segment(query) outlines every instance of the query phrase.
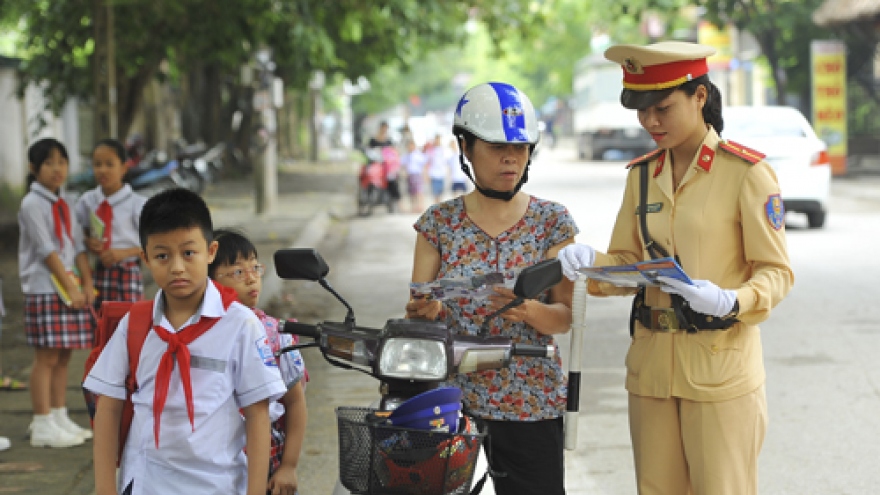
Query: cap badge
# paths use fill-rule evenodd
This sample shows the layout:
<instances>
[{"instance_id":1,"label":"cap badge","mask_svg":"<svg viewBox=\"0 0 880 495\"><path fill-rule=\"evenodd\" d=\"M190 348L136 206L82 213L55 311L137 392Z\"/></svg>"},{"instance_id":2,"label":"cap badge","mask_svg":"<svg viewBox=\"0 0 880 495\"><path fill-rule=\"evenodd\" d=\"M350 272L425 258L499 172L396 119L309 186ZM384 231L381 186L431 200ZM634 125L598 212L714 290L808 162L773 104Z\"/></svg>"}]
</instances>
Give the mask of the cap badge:
<instances>
[{"instance_id":1,"label":"cap badge","mask_svg":"<svg viewBox=\"0 0 880 495\"><path fill-rule=\"evenodd\" d=\"M524 115L523 109L520 107L514 106L503 108L502 112L505 116L507 120L508 127L515 127L516 123L517 117Z\"/></svg>"},{"instance_id":2,"label":"cap badge","mask_svg":"<svg viewBox=\"0 0 880 495\"><path fill-rule=\"evenodd\" d=\"M628 72L632 74L643 74L644 72L643 67L639 61L633 57L630 57L625 59L624 69Z\"/></svg>"}]
</instances>

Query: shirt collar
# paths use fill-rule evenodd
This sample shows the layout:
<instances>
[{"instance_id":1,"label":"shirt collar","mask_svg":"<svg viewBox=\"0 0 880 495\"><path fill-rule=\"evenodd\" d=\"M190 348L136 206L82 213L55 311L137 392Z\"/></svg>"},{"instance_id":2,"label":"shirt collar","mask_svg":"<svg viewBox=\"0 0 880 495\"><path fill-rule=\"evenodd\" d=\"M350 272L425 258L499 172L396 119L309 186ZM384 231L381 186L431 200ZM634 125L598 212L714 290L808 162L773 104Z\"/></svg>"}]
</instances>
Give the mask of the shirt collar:
<instances>
[{"instance_id":1,"label":"shirt collar","mask_svg":"<svg viewBox=\"0 0 880 495\"><path fill-rule=\"evenodd\" d=\"M60 199L60 195L57 195L35 180L30 186L30 190L50 201L50 202L54 203Z\"/></svg>"},{"instance_id":2,"label":"shirt collar","mask_svg":"<svg viewBox=\"0 0 880 495\"><path fill-rule=\"evenodd\" d=\"M103 199L102 200L106 200L111 206L115 206L126 200L132 193L131 185L125 183L121 189L109 196L105 196L99 185L98 189Z\"/></svg>"},{"instance_id":3,"label":"shirt collar","mask_svg":"<svg viewBox=\"0 0 880 495\"><path fill-rule=\"evenodd\" d=\"M195 312L181 328L198 322L203 316L220 318L226 314L226 310L223 306L221 296L219 292L212 281L208 278L207 283L207 287L201 303ZM164 315L164 304L163 291L160 289L157 293L154 300L155 302L153 310L153 325L160 325Z\"/></svg>"}]
</instances>

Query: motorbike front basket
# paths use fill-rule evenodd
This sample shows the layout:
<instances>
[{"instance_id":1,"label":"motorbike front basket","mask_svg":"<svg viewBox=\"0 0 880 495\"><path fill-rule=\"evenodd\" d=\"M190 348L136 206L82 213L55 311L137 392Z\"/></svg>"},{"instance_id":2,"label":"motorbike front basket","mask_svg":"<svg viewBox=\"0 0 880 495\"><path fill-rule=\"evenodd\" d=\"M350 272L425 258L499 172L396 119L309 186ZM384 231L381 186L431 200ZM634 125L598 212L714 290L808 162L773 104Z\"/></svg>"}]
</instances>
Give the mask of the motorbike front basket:
<instances>
[{"instance_id":1,"label":"motorbike front basket","mask_svg":"<svg viewBox=\"0 0 880 495\"><path fill-rule=\"evenodd\" d=\"M449 433L384 425L375 415L376 409L340 407L336 409L339 439L339 471L341 484L354 494L423 495L461 495L469 492L480 447L486 435L485 427L481 432L471 420L466 422L470 427L467 432Z\"/></svg>"}]
</instances>

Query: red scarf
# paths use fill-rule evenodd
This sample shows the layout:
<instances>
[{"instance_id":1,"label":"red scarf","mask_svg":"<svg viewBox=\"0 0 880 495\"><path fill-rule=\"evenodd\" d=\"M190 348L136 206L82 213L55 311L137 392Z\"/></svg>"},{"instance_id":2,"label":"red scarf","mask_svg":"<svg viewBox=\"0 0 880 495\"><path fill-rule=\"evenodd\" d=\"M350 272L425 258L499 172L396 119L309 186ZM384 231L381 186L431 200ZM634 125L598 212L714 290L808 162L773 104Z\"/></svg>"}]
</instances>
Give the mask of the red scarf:
<instances>
[{"instance_id":1,"label":"red scarf","mask_svg":"<svg viewBox=\"0 0 880 495\"><path fill-rule=\"evenodd\" d=\"M112 231L113 211L111 206L107 200L105 199L98 207L96 211L96 216L101 219L104 224L103 249L105 250L110 248L112 237Z\"/></svg>"},{"instance_id":2,"label":"red scarf","mask_svg":"<svg viewBox=\"0 0 880 495\"><path fill-rule=\"evenodd\" d=\"M160 422L161 416L166 400L172 372L176 360L179 369L185 395L187 412L191 426L194 432L194 406L192 396L192 387L190 373L190 353L187 346L215 325L220 318L202 316L197 323L188 326L175 333L170 332L157 325L152 328L155 332L168 346L160 361L156 376L153 407L154 423L154 433L157 450L159 446ZM212 281L220 293L224 308L228 308L231 303L237 300L237 294L234 289L223 286Z\"/></svg>"},{"instance_id":3,"label":"red scarf","mask_svg":"<svg viewBox=\"0 0 880 495\"><path fill-rule=\"evenodd\" d=\"M52 208L54 228L55 234L59 241L60 249L64 249L64 232L66 232L68 238L72 239L71 228L71 220L69 208L66 202L63 198L60 197L53 203Z\"/></svg>"}]
</instances>

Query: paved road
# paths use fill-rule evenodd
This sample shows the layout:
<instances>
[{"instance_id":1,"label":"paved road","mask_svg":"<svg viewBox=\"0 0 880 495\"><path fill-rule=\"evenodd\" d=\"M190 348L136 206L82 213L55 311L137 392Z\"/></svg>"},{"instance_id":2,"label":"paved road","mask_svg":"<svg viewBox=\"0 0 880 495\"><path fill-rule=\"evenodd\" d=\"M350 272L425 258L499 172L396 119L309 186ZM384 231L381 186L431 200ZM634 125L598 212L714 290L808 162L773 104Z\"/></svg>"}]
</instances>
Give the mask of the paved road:
<instances>
[{"instance_id":1,"label":"paved road","mask_svg":"<svg viewBox=\"0 0 880 495\"><path fill-rule=\"evenodd\" d=\"M880 230L880 176L866 176L855 179L835 179L830 213L825 230L808 230L804 219L792 214L787 221L790 254L797 279L794 290L762 327L768 380L767 385L771 422L760 463L761 494L873 494L880 482L873 460L880 459L880 425L875 416L880 407L880 367L875 355L880 345L880 308L876 303L876 281L880 268L875 246ZM568 453L566 482L569 494L635 494L627 421L623 361L629 342L627 327L629 298L592 298L588 301L587 336L582 366L583 378L578 450ZM333 260L334 287L349 299L364 324L379 324L390 316L400 314L411 265L414 215L380 215L349 222L347 234ZM566 149L544 154L532 167L531 180L525 189L535 195L559 200L569 207L582 231L577 239L602 249L606 246L621 197L625 172L620 162L578 162ZM367 404L375 394L372 380L334 369L324 386L341 391L344 396L328 391L329 403L350 405ZM319 418L310 418L310 427L332 420L329 406ZM559 345L567 347L567 338L562 337Z\"/></svg>"}]
</instances>

